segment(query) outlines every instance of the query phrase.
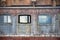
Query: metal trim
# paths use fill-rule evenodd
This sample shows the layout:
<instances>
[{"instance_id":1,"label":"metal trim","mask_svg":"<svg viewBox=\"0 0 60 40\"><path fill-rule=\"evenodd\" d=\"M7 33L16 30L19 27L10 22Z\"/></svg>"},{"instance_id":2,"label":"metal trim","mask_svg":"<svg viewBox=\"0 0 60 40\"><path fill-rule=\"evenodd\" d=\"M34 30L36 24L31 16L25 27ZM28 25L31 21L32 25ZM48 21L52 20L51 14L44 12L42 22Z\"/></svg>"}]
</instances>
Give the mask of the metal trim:
<instances>
[{"instance_id":1,"label":"metal trim","mask_svg":"<svg viewBox=\"0 0 60 40\"><path fill-rule=\"evenodd\" d=\"M12 9L10 8L15 9L17 8L18 10L19 8L24 9L22 8L28 9L26 8L31 9L35 9L33 8L38 9L60 9L60 7L0 7L0 9Z\"/></svg>"}]
</instances>

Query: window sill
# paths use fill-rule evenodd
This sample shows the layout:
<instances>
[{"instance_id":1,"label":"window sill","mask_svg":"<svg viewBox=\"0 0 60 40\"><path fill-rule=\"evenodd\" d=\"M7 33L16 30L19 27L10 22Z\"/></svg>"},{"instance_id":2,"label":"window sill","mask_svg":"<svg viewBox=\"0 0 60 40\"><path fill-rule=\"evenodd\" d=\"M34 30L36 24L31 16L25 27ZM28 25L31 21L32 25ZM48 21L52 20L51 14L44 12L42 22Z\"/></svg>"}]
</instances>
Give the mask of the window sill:
<instances>
[{"instance_id":1,"label":"window sill","mask_svg":"<svg viewBox=\"0 0 60 40\"><path fill-rule=\"evenodd\" d=\"M53 35L0 35L0 37L60 37L60 35L55 35L51 34Z\"/></svg>"}]
</instances>

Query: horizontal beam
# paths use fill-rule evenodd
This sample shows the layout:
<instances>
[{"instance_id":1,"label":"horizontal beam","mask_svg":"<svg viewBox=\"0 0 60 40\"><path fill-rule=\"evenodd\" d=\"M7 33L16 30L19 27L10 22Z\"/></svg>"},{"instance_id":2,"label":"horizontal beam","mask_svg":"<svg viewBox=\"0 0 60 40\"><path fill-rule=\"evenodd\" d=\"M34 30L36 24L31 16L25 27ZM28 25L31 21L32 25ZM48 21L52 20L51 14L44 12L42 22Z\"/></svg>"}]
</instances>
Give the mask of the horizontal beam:
<instances>
[{"instance_id":1,"label":"horizontal beam","mask_svg":"<svg viewBox=\"0 0 60 40\"><path fill-rule=\"evenodd\" d=\"M34 35L36 36L32 35L0 35L0 37L60 37L60 35L55 35L51 34L53 35Z\"/></svg>"},{"instance_id":2,"label":"horizontal beam","mask_svg":"<svg viewBox=\"0 0 60 40\"><path fill-rule=\"evenodd\" d=\"M0 9L17 9L15 8L20 9L18 8L22 9L25 8L23 9L28 9L26 8L31 9L35 9L33 8L38 9L60 9L60 7L0 7Z\"/></svg>"}]
</instances>

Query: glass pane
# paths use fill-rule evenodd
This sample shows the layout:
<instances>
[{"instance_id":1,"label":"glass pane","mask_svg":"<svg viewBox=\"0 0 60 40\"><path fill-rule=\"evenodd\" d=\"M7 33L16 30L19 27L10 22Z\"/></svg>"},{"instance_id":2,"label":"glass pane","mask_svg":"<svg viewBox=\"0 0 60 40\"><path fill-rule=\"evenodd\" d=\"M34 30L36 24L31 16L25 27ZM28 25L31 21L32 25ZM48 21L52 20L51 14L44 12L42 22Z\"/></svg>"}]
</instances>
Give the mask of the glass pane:
<instances>
[{"instance_id":1,"label":"glass pane","mask_svg":"<svg viewBox=\"0 0 60 40\"><path fill-rule=\"evenodd\" d=\"M39 22L42 23L46 23L47 21L47 16L39 16Z\"/></svg>"},{"instance_id":2,"label":"glass pane","mask_svg":"<svg viewBox=\"0 0 60 40\"><path fill-rule=\"evenodd\" d=\"M49 16L45 15L42 15L38 16L39 21L38 19L38 22L41 24L50 24L52 22L52 18Z\"/></svg>"},{"instance_id":3,"label":"glass pane","mask_svg":"<svg viewBox=\"0 0 60 40\"><path fill-rule=\"evenodd\" d=\"M8 16L8 23L11 23L11 16Z\"/></svg>"},{"instance_id":4,"label":"glass pane","mask_svg":"<svg viewBox=\"0 0 60 40\"><path fill-rule=\"evenodd\" d=\"M27 19L28 16L20 16L20 22L23 23L27 23L28 22Z\"/></svg>"},{"instance_id":5,"label":"glass pane","mask_svg":"<svg viewBox=\"0 0 60 40\"><path fill-rule=\"evenodd\" d=\"M4 16L4 23L7 23L8 19L7 21L7 16Z\"/></svg>"}]
</instances>

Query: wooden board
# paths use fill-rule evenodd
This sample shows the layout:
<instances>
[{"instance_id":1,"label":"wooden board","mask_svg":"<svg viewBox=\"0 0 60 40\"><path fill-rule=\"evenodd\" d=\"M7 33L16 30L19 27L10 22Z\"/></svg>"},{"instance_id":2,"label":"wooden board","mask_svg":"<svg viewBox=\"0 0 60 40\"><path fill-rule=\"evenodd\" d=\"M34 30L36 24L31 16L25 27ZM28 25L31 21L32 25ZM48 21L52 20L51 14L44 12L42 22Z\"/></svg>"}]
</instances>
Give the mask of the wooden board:
<instances>
[{"instance_id":1,"label":"wooden board","mask_svg":"<svg viewBox=\"0 0 60 40\"><path fill-rule=\"evenodd\" d=\"M52 5L52 1L50 0L37 0L37 5Z\"/></svg>"}]
</instances>

